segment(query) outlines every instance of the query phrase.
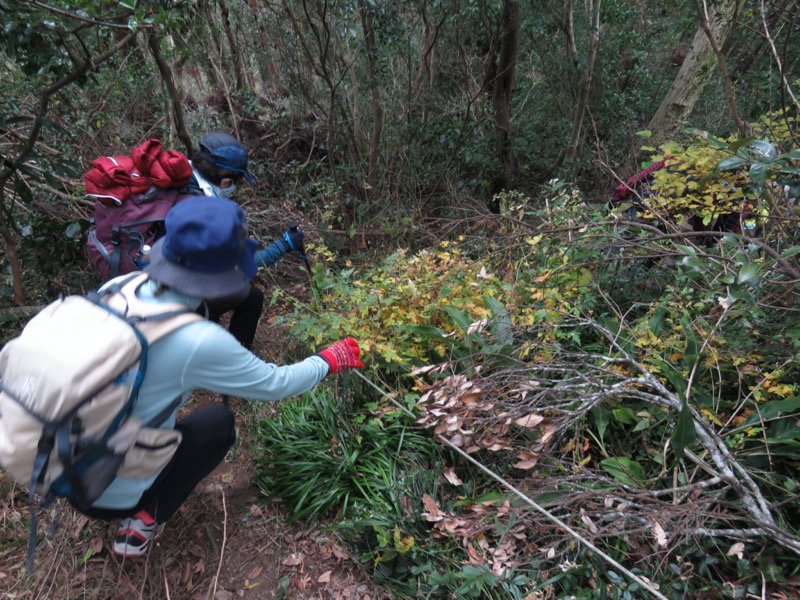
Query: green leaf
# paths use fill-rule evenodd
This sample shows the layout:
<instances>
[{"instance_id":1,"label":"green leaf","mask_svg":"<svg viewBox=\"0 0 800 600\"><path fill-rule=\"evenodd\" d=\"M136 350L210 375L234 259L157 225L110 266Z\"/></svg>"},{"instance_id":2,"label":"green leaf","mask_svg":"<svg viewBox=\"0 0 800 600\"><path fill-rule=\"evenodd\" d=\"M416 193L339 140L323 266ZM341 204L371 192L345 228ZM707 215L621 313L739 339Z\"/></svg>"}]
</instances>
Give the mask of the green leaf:
<instances>
[{"instance_id":1,"label":"green leaf","mask_svg":"<svg viewBox=\"0 0 800 600\"><path fill-rule=\"evenodd\" d=\"M711 147L718 150L725 150L729 148L729 143L726 141L711 135L709 133L706 141L710 143Z\"/></svg>"},{"instance_id":2,"label":"green leaf","mask_svg":"<svg viewBox=\"0 0 800 600\"><path fill-rule=\"evenodd\" d=\"M760 277L761 266L753 263L750 263L743 265L738 275L738 279L737 280L740 285L745 284L755 285L759 281Z\"/></svg>"},{"instance_id":3,"label":"green leaf","mask_svg":"<svg viewBox=\"0 0 800 600\"><path fill-rule=\"evenodd\" d=\"M639 487L646 477L645 471L641 465L634 461L626 457L613 457L601 461L600 466L616 480L624 484L634 487Z\"/></svg>"},{"instance_id":4,"label":"green leaf","mask_svg":"<svg viewBox=\"0 0 800 600\"><path fill-rule=\"evenodd\" d=\"M279 580L279 585L277 590L274 595L273 600L283 600L287 597L289 586L291 582L290 578L285 576Z\"/></svg>"},{"instance_id":5,"label":"green leaf","mask_svg":"<svg viewBox=\"0 0 800 600\"><path fill-rule=\"evenodd\" d=\"M596 406L592 411L599 438L602 443L604 434L610 421L610 413L604 406Z\"/></svg>"},{"instance_id":6,"label":"green leaf","mask_svg":"<svg viewBox=\"0 0 800 600\"><path fill-rule=\"evenodd\" d=\"M743 147L757 139L756 137L752 136L746 138L735 141L728 146L729 151L736 155L739 149Z\"/></svg>"},{"instance_id":7,"label":"green leaf","mask_svg":"<svg viewBox=\"0 0 800 600\"><path fill-rule=\"evenodd\" d=\"M684 449L696 439L697 435L691 410L684 399L678 418L675 429L671 437L671 445L676 456L679 460L683 458L684 454Z\"/></svg>"},{"instance_id":8,"label":"green leaf","mask_svg":"<svg viewBox=\"0 0 800 600\"><path fill-rule=\"evenodd\" d=\"M681 396L685 395L687 385L686 380L686 376L675 368L672 364L662 360L653 358L649 360L660 369L660 373L669 381L675 391Z\"/></svg>"},{"instance_id":9,"label":"green leaf","mask_svg":"<svg viewBox=\"0 0 800 600\"><path fill-rule=\"evenodd\" d=\"M763 140L756 140L748 144L748 149L752 157L756 160L763 163L772 163L777 157L777 150L773 144Z\"/></svg>"},{"instance_id":10,"label":"green leaf","mask_svg":"<svg viewBox=\"0 0 800 600\"><path fill-rule=\"evenodd\" d=\"M681 320L681 324L686 340L686 347L683 358L683 365L688 368L691 368L697 359L700 349L700 345L699 345L694 332L690 315L684 311Z\"/></svg>"},{"instance_id":11,"label":"green leaf","mask_svg":"<svg viewBox=\"0 0 800 600\"><path fill-rule=\"evenodd\" d=\"M704 263L696 256L685 256L682 260L682 264L685 266L695 270L700 270L703 266Z\"/></svg>"},{"instance_id":12,"label":"green leaf","mask_svg":"<svg viewBox=\"0 0 800 600\"><path fill-rule=\"evenodd\" d=\"M620 422L628 425L632 425L638 423L633 410L629 408L619 408L617 409L613 409L612 413L616 419Z\"/></svg>"},{"instance_id":13,"label":"green leaf","mask_svg":"<svg viewBox=\"0 0 800 600\"><path fill-rule=\"evenodd\" d=\"M633 430L635 432L645 430L651 427L652 423L650 415L647 411L641 411L635 414L639 419Z\"/></svg>"},{"instance_id":14,"label":"green leaf","mask_svg":"<svg viewBox=\"0 0 800 600\"><path fill-rule=\"evenodd\" d=\"M72 223L66 227L65 233L66 237L70 239L78 239L82 237L82 229L80 223Z\"/></svg>"},{"instance_id":15,"label":"green leaf","mask_svg":"<svg viewBox=\"0 0 800 600\"><path fill-rule=\"evenodd\" d=\"M666 308L662 306L658 306L653 316L649 318L648 325L650 330L654 335L658 336L662 330L663 322L664 318L666 314Z\"/></svg>"},{"instance_id":16,"label":"green leaf","mask_svg":"<svg viewBox=\"0 0 800 600\"><path fill-rule=\"evenodd\" d=\"M770 167L764 163L756 162L751 165L749 171L749 175L752 182L760 186L764 183L771 173Z\"/></svg>"},{"instance_id":17,"label":"green leaf","mask_svg":"<svg viewBox=\"0 0 800 600\"><path fill-rule=\"evenodd\" d=\"M688 256L696 256L696 249L690 246L683 245L679 244L675 244L675 246L679 251Z\"/></svg>"},{"instance_id":18,"label":"green leaf","mask_svg":"<svg viewBox=\"0 0 800 600\"><path fill-rule=\"evenodd\" d=\"M800 410L800 396L794 396L783 399L770 401L759 406L759 411L754 411L742 425L747 426L759 423L762 419L767 420L775 418L783 414L790 414Z\"/></svg>"},{"instance_id":19,"label":"green leaf","mask_svg":"<svg viewBox=\"0 0 800 600\"><path fill-rule=\"evenodd\" d=\"M636 135L645 139L648 139L652 137L652 132L649 130L643 130L635 133L635 136Z\"/></svg>"},{"instance_id":20,"label":"green leaf","mask_svg":"<svg viewBox=\"0 0 800 600\"><path fill-rule=\"evenodd\" d=\"M457 308L448 306L443 309L450 317L453 321L462 331L466 332L472 322L471 318L465 313Z\"/></svg>"},{"instance_id":21,"label":"green leaf","mask_svg":"<svg viewBox=\"0 0 800 600\"><path fill-rule=\"evenodd\" d=\"M505 306L495 298L488 296L483 297L484 306L490 310L493 317L489 324L490 330L496 341L501 345L506 345L513 342L513 335L511 318Z\"/></svg>"},{"instance_id":22,"label":"green leaf","mask_svg":"<svg viewBox=\"0 0 800 600\"><path fill-rule=\"evenodd\" d=\"M437 327L433 326L429 326L407 325L405 329L413 333L420 334L427 337L437 339L442 338L446 335L443 330Z\"/></svg>"},{"instance_id":23,"label":"green leaf","mask_svg":"<svg viewBox=\"0 0 800 600\"><path fill-rule=\"evenodd\" d=\"M786 159L796 160L800 160L800 149L796 149L784 154L780 155L778 158L779 160Z\"/></svg>"},{"instance_id":24,"label":"green leaf","mask_svg":"<svg viewBox=\"0 0 800 600\"><path fill-rule=\"evenodd\" d=\"M716 171L731 171L736 170L742 167L746 162L744 158L737 156L727 158L719 162L716 167Z\"/></svg>"},{"instance_id":25,"label":"green leaf","mask_svg":"<svg viewBox=\"0 0 800 600\"><path fill-rule=\"evenodd\" d=\"M793 246L781 253L780 258L785 259L794 256L800 253L800 245L796 246Z\"/></svg>"}]
</instances>

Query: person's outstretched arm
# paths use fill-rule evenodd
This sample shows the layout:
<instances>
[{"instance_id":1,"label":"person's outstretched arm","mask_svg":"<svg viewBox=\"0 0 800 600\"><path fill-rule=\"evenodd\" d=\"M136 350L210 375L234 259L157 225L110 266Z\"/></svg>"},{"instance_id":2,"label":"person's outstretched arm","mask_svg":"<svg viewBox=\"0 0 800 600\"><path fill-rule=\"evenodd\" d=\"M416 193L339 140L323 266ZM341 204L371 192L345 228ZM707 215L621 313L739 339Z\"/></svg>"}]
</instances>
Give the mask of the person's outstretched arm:
<instances>
[{"instance_id":1,"label":"person's outstretched arm","mask_svg":"<svg viewBox=\"0 0 800 600\"><path fill-rule=\"evenodd\" d=\"M289 252L296 251L303 253L303 231L294 227L287 231L278 239L265 248L256 252L254 256L257 269L269 267L274 264L283 256Z\"/></svg>"}]
</instances>

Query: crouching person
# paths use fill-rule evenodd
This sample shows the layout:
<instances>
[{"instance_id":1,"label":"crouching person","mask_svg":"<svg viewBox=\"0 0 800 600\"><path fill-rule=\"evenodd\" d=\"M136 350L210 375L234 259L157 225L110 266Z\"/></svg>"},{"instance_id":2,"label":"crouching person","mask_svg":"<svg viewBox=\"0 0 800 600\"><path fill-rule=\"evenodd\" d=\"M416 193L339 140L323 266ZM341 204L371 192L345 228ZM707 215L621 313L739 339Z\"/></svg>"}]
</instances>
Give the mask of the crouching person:
<instances>
[{"instance_id":1,"label":"crouching person","mask_svg":"<svg viewBox=\"0 0 800 600\"><path fill-rule=\"evenodd\" d=\"M198 484L220 464L235 441L234 415L226 405L216 405L198 410L176 421L178 408L198 389L259 401L275 401L306 392L328 375L363 366L356 341L349 338L298 363L282 366L264 362L244 347L226 329L211 321L199 320L172 331L149 348L148 366L132 416L145 424L166 410L169 415L159 428L180 432L178 449L160 472L143 479L117 477L85 513L89 517L106 520L122 519L112 549L118 556L135 557L145 554L151 542L160 536L166 524ZM166 235L152 247L150 262L145 269L149 277L136 294L144 302L172 304L178 302L195 311L204 302L245 291L256 271L254 256L255 241L250 239L244 214L234 202L217 197L204 197L177 204L166 217Z\"/></svg>"}]
</instances>

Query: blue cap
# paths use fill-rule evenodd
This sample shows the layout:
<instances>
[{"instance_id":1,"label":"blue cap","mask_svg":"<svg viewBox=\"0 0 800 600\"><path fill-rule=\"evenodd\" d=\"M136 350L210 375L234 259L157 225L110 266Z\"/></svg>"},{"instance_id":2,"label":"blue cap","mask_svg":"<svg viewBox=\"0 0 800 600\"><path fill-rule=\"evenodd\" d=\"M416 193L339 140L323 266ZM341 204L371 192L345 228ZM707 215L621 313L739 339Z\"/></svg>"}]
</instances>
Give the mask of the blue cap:
<instances>
[{"instance_id":1,"label":"blue cap","mask_svg":"<svg viewBox=\"0 0 800 600\"><path fill-rule=\"evenodd\" d=\"M252 184L254 180L252 176L247 169L248 161L248 155L247 151L241 143L234 137L228 134L221 132L217 132L205 136L200 142L201 148L206 150L210 156L214 159L214 163L217 167L240 173Z\"/></svg>"},{"instance_id":2,"label":"blue cap","mask_svg":"<svg viewBox=\"0 0 800 600\"><path fill-rule=\"evenodd\" d=\"M183 294L202 299L216 299L236 294L245 290L256 273L254 254L258 243L249 237L246 218L241 208L232 201L214 196L198 196L185 199L174 206L165 218L166 235L153 244L150 255L150 262L144 269L155 280Z\"/></svg>"}]
</instances>

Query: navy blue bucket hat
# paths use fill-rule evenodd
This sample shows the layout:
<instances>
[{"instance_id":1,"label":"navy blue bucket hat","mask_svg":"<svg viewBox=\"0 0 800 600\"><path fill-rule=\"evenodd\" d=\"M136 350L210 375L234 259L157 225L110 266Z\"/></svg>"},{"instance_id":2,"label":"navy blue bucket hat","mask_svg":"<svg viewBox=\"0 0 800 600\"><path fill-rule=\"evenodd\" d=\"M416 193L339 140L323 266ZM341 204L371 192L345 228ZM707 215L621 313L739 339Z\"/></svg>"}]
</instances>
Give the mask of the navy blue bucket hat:
<instances>
[{"instance_id":1,"label":"navy blue bucket hat","mask_svg":"<svg viewBox=\"0 0 800 600\"><path fill-rule=\"evenodd\" d=\"M254 254L258 243L248 236L248 229L245 215L241 208L232 201L214 196L198 196L185 199L177 204L170 210L165 219L166 235L157 241L152 247L149 264L144 269L153 279L179 292L192 297L209 300L235 295L244 292L256 272Z\"/></svg>"},{"instance_id":2,"label":"navy blue bucket hat","mask_svg":"<svg viewBox=\"0 0 800 600\"><path fill-rule=\"evenodd\" d=\"M201 149L205 150L211 157L217 167L240 173L252 184L254 180L252 176L247 169L248 161L248 152L241 143L234 137L228 134L221 132L217 132L205 136L200 142Z\"/></svg>"}]
</instances>

